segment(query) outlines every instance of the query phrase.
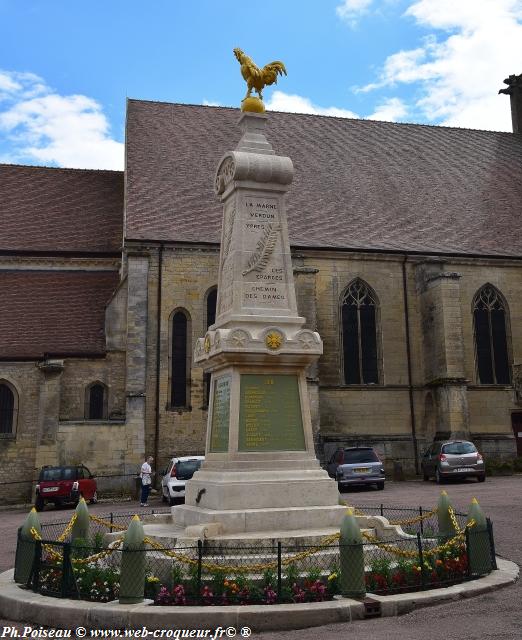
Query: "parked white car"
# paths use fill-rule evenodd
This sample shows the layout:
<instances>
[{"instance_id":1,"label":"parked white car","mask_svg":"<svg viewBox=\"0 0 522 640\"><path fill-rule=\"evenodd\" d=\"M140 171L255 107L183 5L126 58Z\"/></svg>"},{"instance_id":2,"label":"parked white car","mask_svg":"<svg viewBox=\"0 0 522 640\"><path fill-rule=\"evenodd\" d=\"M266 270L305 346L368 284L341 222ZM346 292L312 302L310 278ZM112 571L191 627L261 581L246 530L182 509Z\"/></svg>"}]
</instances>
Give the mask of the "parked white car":
<instances>
[{"instance_id":1,"label":"parked white car","mask_svg":"<svg viewBox=\"0 0 522 640\"><path fill-rule=\"evenodd\" d=\"M204 456L185 456L183 457L175 457L171 459L168 467L163 476L161 484L163 501L173 505L177 499L185 498L185 485L187 480L191 479L194 474L200 467L204 459Z\"/></svg>"}]
</instances>

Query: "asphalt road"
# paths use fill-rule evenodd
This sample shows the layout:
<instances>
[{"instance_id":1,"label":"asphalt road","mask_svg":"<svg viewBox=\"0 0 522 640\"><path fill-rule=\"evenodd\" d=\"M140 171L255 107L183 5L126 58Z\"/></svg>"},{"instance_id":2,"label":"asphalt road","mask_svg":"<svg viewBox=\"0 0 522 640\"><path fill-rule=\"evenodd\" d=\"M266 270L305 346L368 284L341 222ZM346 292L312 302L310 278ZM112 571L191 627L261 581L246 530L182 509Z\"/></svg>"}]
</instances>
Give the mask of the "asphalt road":
<instances>
[{"instance_id":1,"label":"asphalt road","mask_svg":"<svg viewBox=\"0 0 522 640\"><path fill-rule=\"evenodd\" d=\"M522 580L515 585L468 600L421 609L400 617L341 623L305 630L256 634L261 640L314 640L319 637L327 640L347 637L351 640L436 640L446 639L471 640L522 640ZM472 497L477 497L486 514L493 520L497 554L522 565L522 475L510 477L488 478L486 482L479 484L471 480L445 486L456 509L465 511ZM387 484L385 491L367 490L355 490L343 493L343 497L347 502L362 505L378 504L432 507L436 504L440 491L437 485L420 481ZM0 571L13 566L17 529L25 518L26 510L0 511L0 534L3 544L0 548ZM93 513L141 511L136 503L114 504L99 504L91 508ZM72 511L65 509L57 511L50 509L41 514L42 521L67 520ZM0 619L0 625L12 625L22 631L24 624ZM149 502L152 507L164 506L158 503Z\"/></svg>"}]
</instances>

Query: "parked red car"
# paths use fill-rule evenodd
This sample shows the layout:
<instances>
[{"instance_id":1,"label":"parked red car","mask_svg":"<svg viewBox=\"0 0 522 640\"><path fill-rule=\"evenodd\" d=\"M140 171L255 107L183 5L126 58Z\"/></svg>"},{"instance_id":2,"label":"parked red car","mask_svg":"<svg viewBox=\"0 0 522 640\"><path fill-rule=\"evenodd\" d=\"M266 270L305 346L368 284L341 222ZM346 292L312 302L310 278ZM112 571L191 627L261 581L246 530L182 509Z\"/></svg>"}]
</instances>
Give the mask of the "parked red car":
<instances>
[{"instance_id":1,"label":"parked red car","mask_svg":"<svg viewBox=\"0 0 522 640\"><path fill-rule=\"evenodd\" d=\"M52 502L56 506L68 503L76 505L81 497L93 504L97 502L97 486L95 478L84 465L76 465L72 466L48 466L41 469L35 495L35 507L37 511L42 511L46 503Z\"/></svg>"}]
</instances>

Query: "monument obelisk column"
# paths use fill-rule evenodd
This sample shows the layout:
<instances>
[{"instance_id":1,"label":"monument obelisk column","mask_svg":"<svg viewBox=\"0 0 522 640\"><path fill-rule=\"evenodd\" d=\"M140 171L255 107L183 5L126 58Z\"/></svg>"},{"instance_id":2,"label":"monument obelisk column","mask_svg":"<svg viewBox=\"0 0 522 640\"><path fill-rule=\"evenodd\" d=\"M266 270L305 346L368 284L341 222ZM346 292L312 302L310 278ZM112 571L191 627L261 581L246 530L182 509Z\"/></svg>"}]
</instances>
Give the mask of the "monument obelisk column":
<instances>
[{"instance_id":1,"label":"monument obelisk column","mask_svg":"<svg viewBox=\"0 0 522 640\"><path fill-rule=\"evenodd\" d=\"M263 113L243 112L239 120L242 136L235 150L225 154L218 165L215 178L215 190L223 205L223 213L216 322L196 344L194 361L212 373L205 463L187 484L185 505L172 509L176 523L187 526L212 522L220 523L223 532L282 530L337 526L345 513L338 503L337 485L320 466L315 456L306 379L306 367L322 354L322 342L318 333L303 328L304 320L297 312L284 197L293 177L293 166L290 158L276 155L265 135L267 116Z\"/></svg>"}]
</instances>

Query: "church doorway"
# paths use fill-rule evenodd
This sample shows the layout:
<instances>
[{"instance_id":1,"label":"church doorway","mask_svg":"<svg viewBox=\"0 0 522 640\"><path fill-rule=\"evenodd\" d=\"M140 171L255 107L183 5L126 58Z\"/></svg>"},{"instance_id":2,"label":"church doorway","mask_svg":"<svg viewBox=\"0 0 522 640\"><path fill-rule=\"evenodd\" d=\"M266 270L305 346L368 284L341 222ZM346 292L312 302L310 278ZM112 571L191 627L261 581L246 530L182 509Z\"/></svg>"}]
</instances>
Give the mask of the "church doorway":
<instances>
[{"instance_id":1,"label":"church doorway","mask_svg":"<svg viewBox=\"0 0 522 640\"><path fill-rule=\"evenodd\" d=\"M517 449L517 456L522 457L522 412L512 413L512 426L515 438Z\"/></svg>"}]
</instances>

